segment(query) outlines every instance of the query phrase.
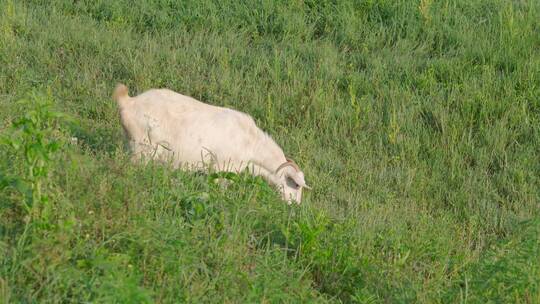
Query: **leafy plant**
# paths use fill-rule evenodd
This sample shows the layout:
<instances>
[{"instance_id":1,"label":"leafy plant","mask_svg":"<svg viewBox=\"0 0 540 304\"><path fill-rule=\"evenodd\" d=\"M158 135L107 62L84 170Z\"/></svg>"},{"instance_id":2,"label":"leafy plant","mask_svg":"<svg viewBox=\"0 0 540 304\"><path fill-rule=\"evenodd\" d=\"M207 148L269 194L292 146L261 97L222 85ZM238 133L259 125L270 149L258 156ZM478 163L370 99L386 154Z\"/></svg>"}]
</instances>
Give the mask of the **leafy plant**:
<instances>
[{"instance_id":1,"label":"leafy plant","mask_svg":"<svg viewBox=\"0 0 540 304\"><path fill-rule=\"evenodd\" d=\"M20 175L3 177L2 186L12 186L25 196L21 202L24 209L31 219L42 218L46 223L49 219L51 210L51 202L48 190L49 175L51 170L51 163L63 143L58 127L61 122L66 120L67 116L52 109L53 103L50 95L33 92L29 97L18 102L25 114L21 117L14 119L7 135L2 137L2 143L10 147L13 153L23 160L23 168Z\"/></svg>"}]
</instances>

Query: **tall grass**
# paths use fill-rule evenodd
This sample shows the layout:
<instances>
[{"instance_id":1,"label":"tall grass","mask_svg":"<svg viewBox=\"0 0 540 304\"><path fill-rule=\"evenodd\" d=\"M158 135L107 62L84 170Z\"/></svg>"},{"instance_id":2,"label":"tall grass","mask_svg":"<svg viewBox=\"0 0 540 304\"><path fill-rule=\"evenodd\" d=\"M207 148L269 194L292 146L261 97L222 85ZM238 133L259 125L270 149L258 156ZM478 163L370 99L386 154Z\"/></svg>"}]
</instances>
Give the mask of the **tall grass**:
<instances>
[{"instance_id":1,"label":"tall grass","mask_svg":"<svg viewBox=\"0 0 540 304\"><path fill-rule=\"evenodd\" d=\"M491 0L399 1L182 1L76 1L4 0L0 4L0 128L3 139L20 140L20 131L27 135L22 146L6 140L0 148L0 297L3 302L103 302L134 303L209 302L540 303L540 158L540 2ZM176 171L158 164L134 165L126 154L116 107L109 96L116 82L126 83L134 95L154 87L167 87L212 104L231 107L249 113L303 168L312 187L300 208L287 206L263 180L245 175L196 174ZM42 145L44 166L37 195L32 163L20 147L35 148ZM22 123L31 113L43 113L40 123L30 120L32 131ZM229 178L231 186L223 188L216 178ZM75 120L61 125L56 120L67 115ZM26 204L45 199L37 210ZM42 100L53 103L43 112ZM17 101L26 98L31 101L23 107ZM78 143L70 144L69 137L78 137Z\"/></svg>"}]
</instances>

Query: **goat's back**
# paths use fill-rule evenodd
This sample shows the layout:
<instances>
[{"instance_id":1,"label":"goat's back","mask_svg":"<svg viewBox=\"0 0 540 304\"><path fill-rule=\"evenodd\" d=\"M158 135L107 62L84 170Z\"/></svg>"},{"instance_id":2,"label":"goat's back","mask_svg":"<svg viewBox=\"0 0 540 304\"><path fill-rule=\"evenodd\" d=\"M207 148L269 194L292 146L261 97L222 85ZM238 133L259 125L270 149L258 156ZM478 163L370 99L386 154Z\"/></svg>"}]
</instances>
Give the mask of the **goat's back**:
<instances>
[{"instance_id":1,"label":"goat's back","mask_svg":"<svg viewBox=\"0 0 540 304\"><path fill-rule=\"evenodd\" d=\"M199 162L203 159L214 158L223 165L234 165L238 167L240 163L245 163L252 159L258 144L262 136L267 136L255 124L252 118L247 114L227 108L210 105L199 101L191 97L183 95L167 89L152 89L130 99L129 103L121 112L121 116L125 117L125 128L132 142L132 152L144 152L139 150L152 151L160 156L169 157L173 154L178 163L194 164Z\"/></svg>"}]
</instances>

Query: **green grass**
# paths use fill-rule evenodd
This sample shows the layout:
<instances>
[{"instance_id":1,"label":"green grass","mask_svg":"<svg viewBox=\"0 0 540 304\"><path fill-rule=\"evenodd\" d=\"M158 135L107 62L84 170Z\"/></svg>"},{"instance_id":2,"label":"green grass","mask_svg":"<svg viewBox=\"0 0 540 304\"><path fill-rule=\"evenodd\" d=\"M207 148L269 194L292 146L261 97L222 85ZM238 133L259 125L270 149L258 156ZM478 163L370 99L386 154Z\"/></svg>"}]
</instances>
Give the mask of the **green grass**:
<instances>
[{"instance_id":1,"label":"green grass","mask_svg":"<svg viewBox=\"0 0 540 304\"><path fill-rule=\"evenodd\" d=\"M302 302L387 303L540 303L540 1L473 0L251 1L135 1L0 1L0 188L0 302L9 303L175 303L179 302L248 303ZM287 206L263 180L242 174L222 176L233 182L226 190L215 181L219 174L196 174L172 170L159 164L137 165L129 162L115 104L110 97L116 82L126 83L134 95L154 87L167 87L212 104L231 107L249 113L303 169L313 190L306 194L302 206Z\"/></svg>"}]
</instances>

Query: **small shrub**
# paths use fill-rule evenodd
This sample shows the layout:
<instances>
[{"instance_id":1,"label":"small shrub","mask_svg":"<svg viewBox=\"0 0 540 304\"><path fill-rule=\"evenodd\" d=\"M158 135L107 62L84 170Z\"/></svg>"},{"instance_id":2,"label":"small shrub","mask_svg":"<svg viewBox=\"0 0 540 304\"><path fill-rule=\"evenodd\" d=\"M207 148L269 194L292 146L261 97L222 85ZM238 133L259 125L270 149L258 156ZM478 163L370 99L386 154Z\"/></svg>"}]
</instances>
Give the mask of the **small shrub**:
<instances>
[{"instance_id":1,"label":"small shrub","mask_svg":"<svg viewBox=\"0 0 540 304\"><path fill-rule=\"evenodd\" d=\"M19 104L23 106L25 114L21 117L14 120L8 134L2 138L2 143L8 146L15 155L23 160L24 167L19 174L12 176L4 176L2 183L3 187L12 186L25 196L20 203L31 219L40 218L48 222L51 209L51 202L48 190L49 174L51 170L51 163L55 156L56 151L62 146L63 142L62 138L58 136L58 125L67 116L52 109L53 102L50 96L33 92L29 99L20 100Z\"/></svg>"}]
</instances>

